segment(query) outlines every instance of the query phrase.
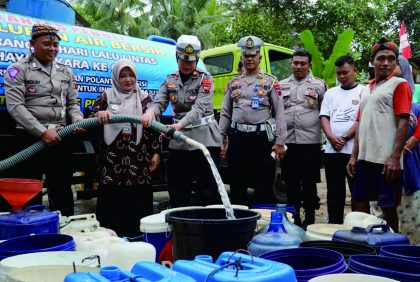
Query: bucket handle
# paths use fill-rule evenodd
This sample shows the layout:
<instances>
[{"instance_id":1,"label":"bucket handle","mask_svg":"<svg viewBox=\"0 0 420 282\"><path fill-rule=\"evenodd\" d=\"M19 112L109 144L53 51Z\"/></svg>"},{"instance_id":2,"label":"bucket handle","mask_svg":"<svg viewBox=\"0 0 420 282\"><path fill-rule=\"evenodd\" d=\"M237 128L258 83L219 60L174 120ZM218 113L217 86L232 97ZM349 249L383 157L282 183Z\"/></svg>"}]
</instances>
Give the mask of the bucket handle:
<instances>
[{"instance_id":1,"label":"bucket handle","mask_svg":"<svg viewBox=\"0 0 420 282\"><path fill-rule=\"evenodd\" d=\"M25 207L24 212L39 211L45 211L46 209L44 205L40 204L38 205L32 205Z\"/></svg>"},{"instance_id":2,"label":"bucket handle","mask_svg":"<svg viewBox=\"0 0 420 282\"><path fill-rule=\"evenodd\" d=\"M390 230L388 225L384 224L372 224L374 225L369 225L367 228L367 232L369 233L373 232L373 230L377 228L381 228L382 230L382 232L386 232Z\"/></svg>"}]
</instances>

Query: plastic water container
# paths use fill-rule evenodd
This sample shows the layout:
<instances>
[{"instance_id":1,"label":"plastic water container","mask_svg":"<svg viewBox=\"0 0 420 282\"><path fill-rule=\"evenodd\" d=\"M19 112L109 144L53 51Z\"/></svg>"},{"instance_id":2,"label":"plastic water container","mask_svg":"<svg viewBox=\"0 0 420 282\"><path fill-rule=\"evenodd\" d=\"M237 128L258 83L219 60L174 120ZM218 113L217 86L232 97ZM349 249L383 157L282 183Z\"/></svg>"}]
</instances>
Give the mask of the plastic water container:
<instances>
[{"instance_id":1,"label":"plastic water container","mask_svg":"<svg viewBox=\"0 0 420 282\"><path fill-rule=\"evenodd\" d=\"M249 210L235 210L235 219L227 219L225 210L221 209L191 209L171 212L166 215L166 219L171 226L172 234L174 259L194 259L196 255L207 254L217 258L223 251L235 251L239 249L245 249L249 241L252 239L256 225L256 221L260 218L260 214Z\"/></svg>"},{"instance_id":2,"label":"plastic water container","mask_svg":"<svg viewBox=\"0 0 420 282\"><path fill-rule=\"evenodd\" d=\"M99 238L109 238L113 237L116 238L117 234L113 230L101 227L95 226L85 229L79 230L78 228L74 229L73 228L69 229L61 230L61 234L66 234L72 236L76 244L76 250L78 251L82 251L83 249L83 242L95 240Z\"/></svg>"},{"instance_id":3,"label":"plastic water container","mask_svg":"<svg viewBox=\"0 0 420 282\"><path fill-rule=\"evenodd\" d=\"M382 256L393 257L404 259L413 260L419 262L420 262L420 246L402 245L390 245L392 246L387 246L381 247L380 251L380 255Z\"/></svg>"},{"instance_id":4,"label":"plastic water container","mask_svg":"<svg viewBox=\"0 0 420 282\"><path fill-rule=\"evenodd\" d=\"M87 214L77 215L66 217L65 221L61 227L60 228L60 233L66 232L68 230L76 230L81 232L84 230L88 230L94 228L100 227L100 223L99 222L96 218L96 214L90 213L92 214Z\"/></svg>"},{"instance_id":5,"label":"plastic water container","mask_svg":"<svg viewBox=\"0 0 420 282\"><path fill-rule=\"evenodd\" d=\"M409 240L406 236L402 234L392 233L387 225L380 224L378 225L371 225L366 228L358 227L354 227L350 230L343 230L335 232L333 236L333 241L342 241L353 242L370 245L378 249L383 246L391 245L404 244L409 244Z\"/></svg>"},{"instance_id":6,"label":"plastic water container","mask_svg":"<svg viewBox=\"0 0 420 282\"><path fill-rule=\"evenodd\" d=\"M173 257L173 254L165 254L163 253L165 245L170 244L171 246L171 233L170 228L168 224L165 219L167 213L174 211L186 210L191 209L205 209L201 206L188 206L186 207L181 207L163 210L158 214L151 215L145 217L140 220L140 230L144 235L144 241L153 245L156 249L156 262L162 263L162 257ZM170 250L173 248L169 248Z\"/></svg>"},{"instance_id":7,"label":"plastic water container","mask_svg":"<svg viewBox=\"0 0 420 282\"><path fill-rule=\"evenodd\" d=\"M154 246L148 243L144 242L138 242L116 241L112 241L109 247L108 256L103 263L103 265L113 265L125 270L129 270L136 262L141 261L150 261L154 262L156 255L156 250Z\"/></svg>"},{"instance_id":8,"label":"plastic water container","mask_svg":"<svg viewBox=\"0 0 420 282\"><path fill-rule=\"evenodd\" d=\"M292 223L289 219L286 210L287 207L286 204L277 204L276 207L277 208L277 212L281 212L282 214L282 223L286 229L287 233L294 235L298 237L303 241L307 241L308 237L305 231L300 227ZM258 234L264 233L268 231L268 226L264 227L258 231ZM290 216L292 216L291 213Z\"/></svg>"},{"instance_id":9,"label":"plastic water container","mask_svg":"<svg viewBox=\"0 0 420 282\"><path fill-rule=\"evenodd\" d=\"M306 234L307 234L309 240L332 240L333 236L337 230L349 230L352 228L349 226L338 224L312 224L307 226Z\"/></svg>"},{"instance_id":10,"label":"plastic water container","mask_svg":"<svg viewBox=\"0 0 420 282\"><path fill-rule=\"evenodd\" d=\"M68 274L73 272L73 266L65 265L58 266L56 265L51 265L47 266L38 266L19 268L11 270L3 281L8 282L59 282L63 281ZM100 270L97 268L81 266L76 267L78 273L85 272L94 272Z\"/></svg>"},{"instance_id":11,"label":"plastic water container","mask_svg":"<svg viewBox=\"0 0 420 282\"><path fill-rule=\"evenodd\" d=\"M384 277L397 280L397 281L406 282L420 281L420 263L415 261L391 257L378 256L364 255L355 255L350 257L348 267L351 272L355 273L373 275Z\"/></svg>"},{"instance_id":12,"label":"plastic water container","mask_svg":"<svg viewBox=\"0 0 420 282\"><path fill-rule=\"evenodd\" d=\"M376 249L370 246L362 244L349 242L332 241L326 240L318 240L316 241L308 241L300 243L300 247L304 247L321 248L336 251L342 254L347 262L351 255L360 254L365 254L376 255Z\"/></svg>"},{"instance_id":13,"label":"plastic water container","mask_svg":"<svg viewBox=\"0 0 420 282\"><path fill-rule=\"evenodd\" d=\"M27 235L34 234L59 234L59 217L57 213L48 211L43 205L33 205L27 207L22 211L16 211L0 215L0 240L4 240Z\"/></svg>"},{"instance_id":14,"label":"plastic water container","mask_svg":"<svg viewBox=\"0 0 420 282\"><path fill-rule=\"evenodd\" d=\"M151 244L156 248L156 254L155 261L160 263L159 258L163 248L168 241L169 241L171 237L171 233L168 225L165 221L165 214L159 213L142 218L140 222L140 231L143 232L143 240Z\"/></svg>"},{"instance_id":15,"label":"plastic water container","mask_svg":"<svg viewBox=\"0 0 420 282\"><path fill-rule=\"evenodd\" d=\"M239 282L243 281L264 282L276 282L280 281L289 282L297 282L295 274L292 268L285 264L267 260L243 254L230 252L223 252L218 258L214 264L211 256L202 255L198 256L193 260L178 260L174 263L173 270L189 276L195 279L195 281L206 281L211 282L232 281Z\"/></svg>"},{"instance_id":16,"label":"plastic water container","mask_svg":"<svg viewBox=\"0 0 420 282\"><path fill-rule=\"evenodd\" d=\"M91 257L91 253L81 252L57 251L50 252L32 253L14 256L3 259L0 263L0 281L4 281L7 273L14 269L27 267L40 266L54 266L66 265L71 266L74 262L76 266L82 266L97 267L98 263L97 259L92 258L88 259L87 258Z\"/></svg>"},{"instance_id":17,"label":"plastic water container","mask_svg":"<svg viewBox=\"0 0 420 282\"><path fill-rule=\"evenodd\" d=\"M287 249L279 250L263 254L259 257L283 263L291 266L295 271L298 282L306 282L315 277L328 274L343 273L347 267L343 255L335 251L318 248L296 248L292 249Z\"/></svg>"},{"instance_id":18,"label":"plastic water container","mask_svg":"<svg viewBox=\"0 0 420 282\"><path fill-rule=\"evenodd\" d=\"M130 271L125 271L115 266L108 266L100 269L99 273L88 272L86 273L73 273L69 274L65 277L64 282L104 282L115 281L152 282L196 282L195 280L185 275L164 267L162 265L152 262L137 262Z\"/></svg>"},{"instance_id":19,"label":"plastic water container","mask_svg":"<svg viewBox=\"0 0 420 282\"><path fill-rule=\"evenodd\" d=\"M346 213L343 224L352 227L356 226L358 227L362 227L366 228L370 225L377 224L386 224L386 221L373 215L361 212L351 212L347 214Z\"/></svg>"},{"instance_id":20,"label":"plastic water container","mask_svg":"<svg viewBox=\"0 0 420 282\"><path fill-rule=\"evenodd\" d=\"M75 251L75 244L72 237L68 235L58 234L42 234L40 235L34 235L18 237L4 241L0 243L0 259L3 259L7 257L29 253L52 251Z\"/></svg>"},{"instance_id":21,"label":"plastic water container","mask_svg":"<svg viewBox=\"0 0 420 282\"><path fill-rule=\"evenodd\" d=\"M260 234L256 235L251 241L248 245L248 250L253 256L258 256L264 253L276 250L292 248L297 248L302 241L299 237L293 234L289 234L286 230L283 224L283 212L271 212L271 221L267 232Z\"/></svg>"},{"instance_id":22,"label":"plastic water container","mask_svg":"<svg viewBox=\"0 0 420 282\"><path fill-rule=\"evenodd\" d=\"M336 281L343 282L398 282L397 280L376 276L371 275L359 274L347 273L343 273L345 274L332 274L320 276L309 280L309 282L338 282Z\"/></svg>"}]
</instances>

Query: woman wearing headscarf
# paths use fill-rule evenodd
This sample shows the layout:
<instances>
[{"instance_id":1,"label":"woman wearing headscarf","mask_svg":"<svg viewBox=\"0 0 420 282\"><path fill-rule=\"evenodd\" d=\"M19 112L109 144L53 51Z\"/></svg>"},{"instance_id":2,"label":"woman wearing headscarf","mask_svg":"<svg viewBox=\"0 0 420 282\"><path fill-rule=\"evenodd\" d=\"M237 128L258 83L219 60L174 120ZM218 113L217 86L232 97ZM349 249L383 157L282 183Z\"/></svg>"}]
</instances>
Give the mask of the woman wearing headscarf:
<instances>
[{"instance_id":1,"label":"woman wearing headscarf","mask_svg":"<svg viewBox=\"0 0 420 282\"><path fill-rule=\"evenodd\" d=\"M103 137L99 159L99 183L96 214L101 225L114 230L119 236L132 237L139 235L139 222L141 218L153 213L153 195L151 174L158 166L160 162L161 144L161 137L150 129L145 128L140 124L121 123L113 124L108 124L109 119L115 114L131 114L141 116L146 111L147 107L152 101L151 97L145 92L139 89L137 82L137 73L134 63L125 59L121 59L114 64L112 70L112 87L98 96L94 105L93 113L104 126L103 131Z\"/></svg>"}]
</instances>

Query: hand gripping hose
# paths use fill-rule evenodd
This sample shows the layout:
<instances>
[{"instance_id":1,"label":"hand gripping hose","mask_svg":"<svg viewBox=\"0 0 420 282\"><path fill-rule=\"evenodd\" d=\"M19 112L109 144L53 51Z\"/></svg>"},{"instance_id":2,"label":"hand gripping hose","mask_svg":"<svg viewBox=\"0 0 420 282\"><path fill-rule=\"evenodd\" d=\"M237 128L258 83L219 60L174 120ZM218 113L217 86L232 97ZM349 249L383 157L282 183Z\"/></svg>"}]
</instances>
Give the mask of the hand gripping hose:
<instances>
[{"instance_id":1,"label":"hand gripping hose","mask_svg":"<svg viewBox=\"0 0 420 282\"><path fill-rule=\"evenodd\" d=\"M47 147L47 145L41 141L38 142L25 149L18 153L4 160L0 161L0 171L4 171L16 165L25 160L38 153ZM203 146L205 148L202 144L188 138L183 134L173 129L169 128L162 124L156 121L153 121L151 127L154 130L158 132L163 133L169 136L178 139L183 140L188 143L197 148L202 149L199 145ZM72 134L75 128L81 128L88 129L102 124L95 118L88 118L72 124L58 131L58 135L63 138ZM116 114L118 115L113 115L109 122L110 123L140 123L140 116L121 114ZM188 142L185 140L189 139Z\"/></svg>"}]
</instances>

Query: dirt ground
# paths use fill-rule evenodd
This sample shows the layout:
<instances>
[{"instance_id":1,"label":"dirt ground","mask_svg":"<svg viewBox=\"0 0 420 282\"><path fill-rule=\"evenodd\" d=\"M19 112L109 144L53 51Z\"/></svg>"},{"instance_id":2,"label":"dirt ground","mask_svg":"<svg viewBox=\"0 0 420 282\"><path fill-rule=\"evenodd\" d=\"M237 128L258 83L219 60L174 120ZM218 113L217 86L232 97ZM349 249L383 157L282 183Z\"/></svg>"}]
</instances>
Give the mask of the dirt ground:
<instances>
[{"instance_id":1,"label":"dirt ground","mask_svg":"<svg viewBox=\"0 0 420 282\"><path fill-rule=\"evenodd\" d=\"M320 209L316 213L316 223L327 223L328 218L326 202L326 192L327 194L325 176L324 170L322 170L321 175L321 183L317 183L318 191L318 195L321 199L320 204ZM75 215L89 213L94 213L96 208L96 198L86 200L82 199L76 199L75 202ZM169 196L167 192L154 192L154 212L156 213L162 210L167 208L169 203ZM347 193L345 210L345 214L351 211L350 206L350 195L348 190ZM48 205L47 199L45 196L44 200L44 204ZM301 217L304 218L303 211ZM74 193L75 197L76 198L76 193ZM72 187L75 189L78 187Z\"/></svg>"}]
</instances>

